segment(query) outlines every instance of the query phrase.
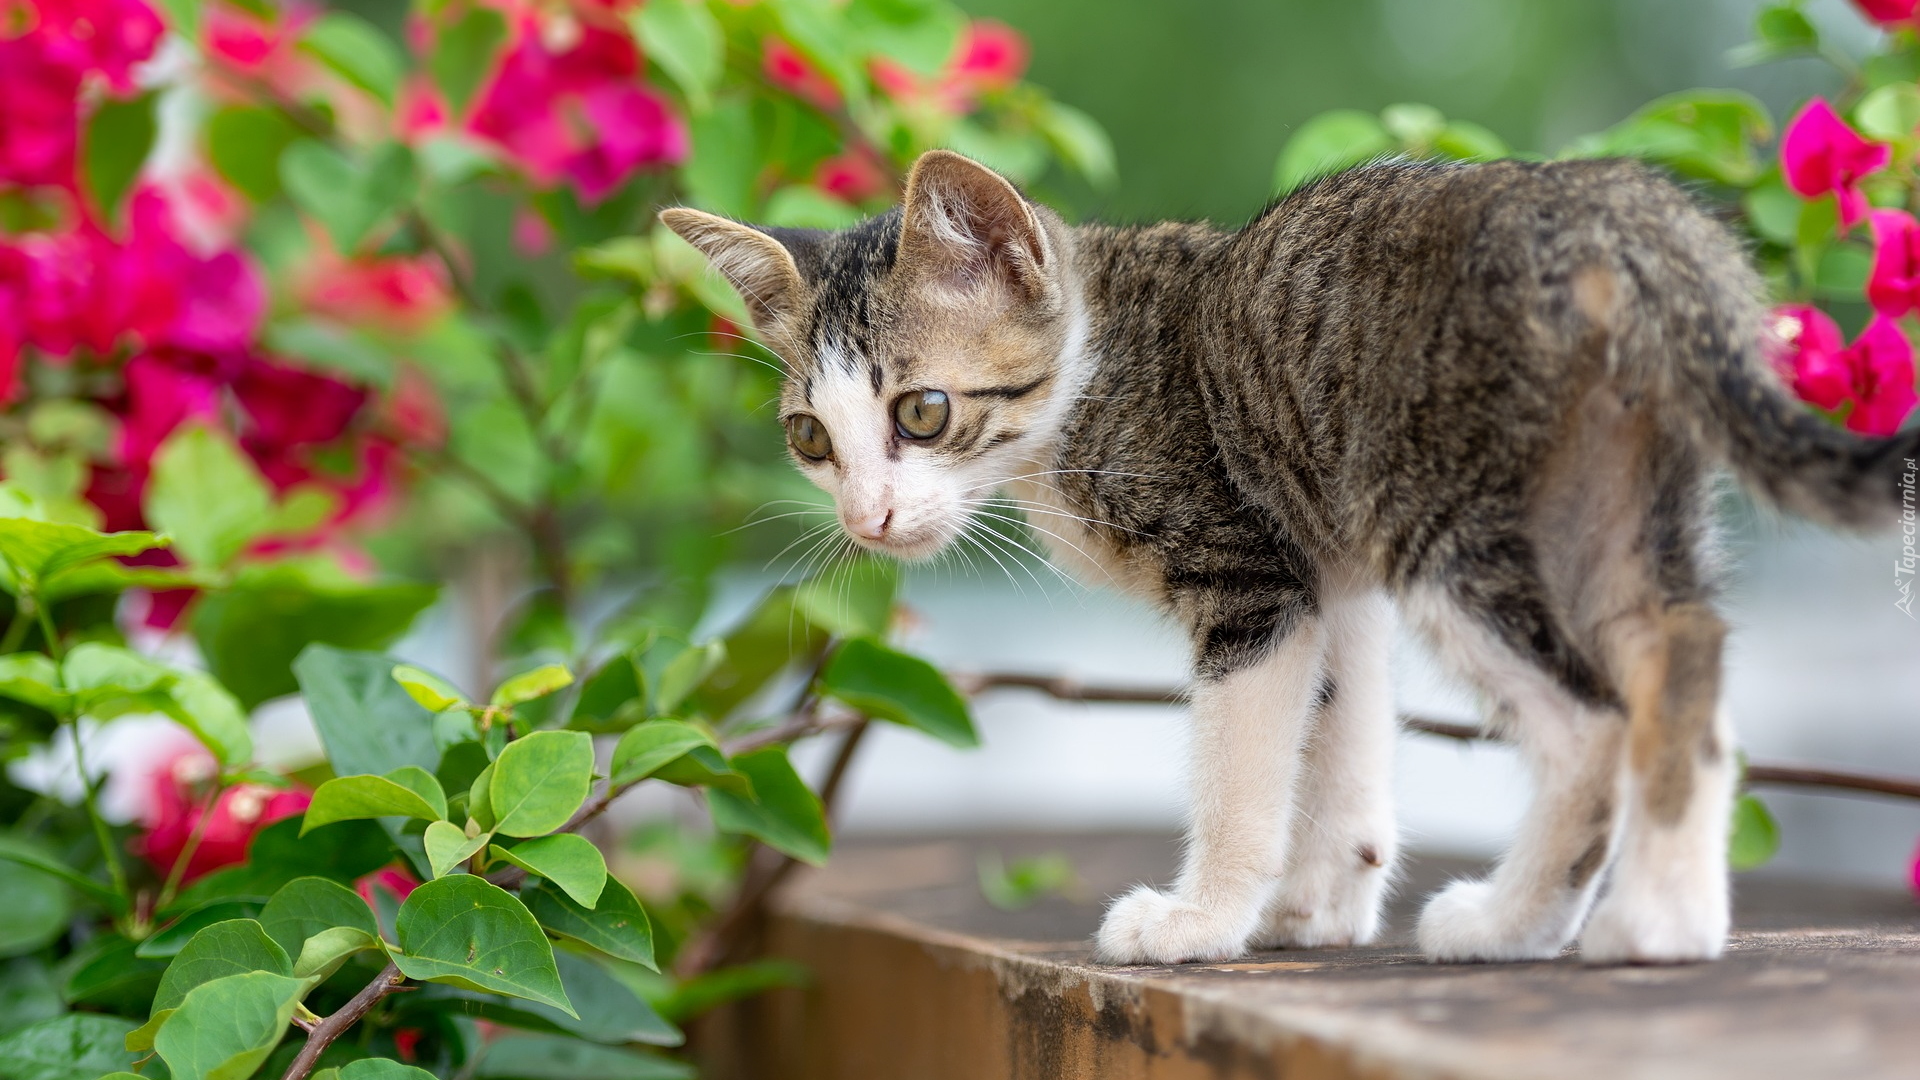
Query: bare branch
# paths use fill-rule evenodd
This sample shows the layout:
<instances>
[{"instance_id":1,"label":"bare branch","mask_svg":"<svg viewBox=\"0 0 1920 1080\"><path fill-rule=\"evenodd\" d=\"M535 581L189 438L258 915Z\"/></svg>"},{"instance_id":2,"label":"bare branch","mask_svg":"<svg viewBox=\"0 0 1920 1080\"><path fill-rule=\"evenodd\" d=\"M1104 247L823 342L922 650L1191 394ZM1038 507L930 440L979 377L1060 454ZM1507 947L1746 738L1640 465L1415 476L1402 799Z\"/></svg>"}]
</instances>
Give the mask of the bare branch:
<instances>
[{"instance_id":1,"label":"bare branch","mask_svg":"<svg viewBox=\"0 0 1920 1080\"><path fill-rule=\"evenodd\" d=\"M311 1028L307 1041L283 1075L282 1080L304 1080L312 1071L326 1048L355 1024L383 998L402 989L403 978L396 965L389 963L372 981L337 1011L322 1019Z\"/></svg>"}]
</instances>

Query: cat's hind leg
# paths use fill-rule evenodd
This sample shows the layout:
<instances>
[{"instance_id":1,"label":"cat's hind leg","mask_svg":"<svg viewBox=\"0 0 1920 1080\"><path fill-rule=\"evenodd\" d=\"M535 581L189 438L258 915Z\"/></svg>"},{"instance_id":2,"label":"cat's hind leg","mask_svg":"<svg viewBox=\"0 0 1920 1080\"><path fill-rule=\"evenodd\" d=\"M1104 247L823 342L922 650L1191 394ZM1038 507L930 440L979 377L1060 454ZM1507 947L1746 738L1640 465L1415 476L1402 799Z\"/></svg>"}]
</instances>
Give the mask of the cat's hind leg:
<instances>
[{"instance_id":1,"label":"cat's hind leg","mask_svg":"<svg viewBox=\"0 0 1920 1080\"><path fill-rule=\"evenodd\" d=\"M1641 648L1628 657L1627 692L1630 713L1628 805L1621 849L1608 889L1581 938L1581 958L1590 963L1670 963L1716 959L1724 948L1731 920L1727 860L1729 812L1737 780L1729 725L1718 703L1724 623L1703 603L1673 603L1659 613Z\"/></svg>"},{"instance_id":2,"label":"cat's hind leg","mask_svg":"<svg viewBox=\"0 0 1920 1080\"><path fill-rule=\"evenodd\" d=\"M1454 596L1428 588L1408 598L1407 610L1422 624L1443 653L1493 699L1497 726L1516 741L1535 782L1532 800L1511 847L1487 879L1454 881L1426 904L1418 924L1418 943L1429 959L1457 961L1515 961L1553 958L1575 938L1612 854L1621 814L1626 725L1619 710L1578 696L1535 655L1522 655L1478 613L1464 608ZM1492 608L1524 621L1530 605L1521 593Z\"/></svg>"},{"instance_id":3,"label":"cat's hind leg","mask_svg":"<svg viewBox=\"0 0 1920 1080\"><path fill-rule=\"evenodd\" d=\"M1383 904L1394 879L1399 848L1392 799L1392 768L1397 728L1388 668L1394 622L1391 604L1384 594L1371 591L1327 598L1323 606L1328 652L1311 732L1304 749L1303 773L1278 886L1255 944L1276 948L1323 948L1367 944L1378 935Z\"/></svg>"}]
</instances>

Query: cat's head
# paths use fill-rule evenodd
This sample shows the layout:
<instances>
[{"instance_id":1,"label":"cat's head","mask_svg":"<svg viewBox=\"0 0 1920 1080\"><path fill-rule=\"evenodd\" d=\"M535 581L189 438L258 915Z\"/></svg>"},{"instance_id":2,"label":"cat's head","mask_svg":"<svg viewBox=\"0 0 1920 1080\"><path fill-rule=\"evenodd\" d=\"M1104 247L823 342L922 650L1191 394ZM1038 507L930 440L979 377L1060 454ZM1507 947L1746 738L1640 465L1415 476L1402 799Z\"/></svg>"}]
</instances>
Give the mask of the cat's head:
<instances>
[{"instance_id":1,"label":"cat's head","mask_svg":"<svg viewBox=\"0 0 1920 1080\"><path fill-rule=\"evenodd\" d=\"M804 475L833 497L846 533L865 548L905 559L928 558L961 534L969 515L1004 481L1034 469L1031 458L1052 440L1078 387L1079 304L1067 266L1071 236L1054 213L1028 201L1000 175L957 154L934 150L915 162L900 207L841 231L757 228L684 207L663 211L660 220L704 253L744 298L760 338L782 359L786 375L779 406L792 458Z\"/></svg>"}]
</instances>

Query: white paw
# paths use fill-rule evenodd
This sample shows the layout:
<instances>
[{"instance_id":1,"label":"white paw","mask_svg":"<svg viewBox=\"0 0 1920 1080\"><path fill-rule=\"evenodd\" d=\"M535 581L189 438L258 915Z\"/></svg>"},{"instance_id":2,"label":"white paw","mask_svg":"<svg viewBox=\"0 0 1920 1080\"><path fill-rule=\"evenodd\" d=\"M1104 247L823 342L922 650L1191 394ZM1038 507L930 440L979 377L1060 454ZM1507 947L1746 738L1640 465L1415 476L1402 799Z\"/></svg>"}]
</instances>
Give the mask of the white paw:
<instances>
[{"instance_id":1,"label":"white paw","mask_svg":"<svg viewBox=\"0 0 1920 1080\"><path fill-rule=\"evenodd\" d=\"M1377 937L1381 924L1381 911L1390 879L1384 869L1369 867L1362 873L1349 873L1344 881L1329 889L1310 890L1284 884L1254 940L1258 947L1273 949L1314 949L1337 948L1369 944Z\"/></svg>"},{"instance_id":2,"label":"white paw","mask_svg":"<svg viewBox=\"0 0 1920 1080\"><path fill-rule=\"evenodd\" d=\"M1095 960L1107 964L1174 963L1223 960L1243 953L1250 929L1218 914L1142 884L1112 903L1095 937Z\"/></svg>"},{"instance_id":3,"label":"white paw","mask_svg":"<svg viewBox=\"0 0 1920 1080\"><path fill-rule=\"evenodd\" d=\"M1433 961L1522 961L1555 958L1572 934L1570 928L1529 926L1501 908L1499 893L1489 881L1465 880L1452 883L1433 896L1426 905L1418 922L1417 937L1421 951Z\"/></svg>"},{"instance_id":4,"label":"white paw","mask_svg":"<svg viewBox=\"0 0 1920 1080\"><path fill-rule=\"evenodd\" d=\"M1723 891L1719 896L1613 897L1604 898L1580 939L1581 961L1592 965L1688 963L1716 959L1723 952L1730 927L1729 907Z\"/></svg>"}]
</instances>

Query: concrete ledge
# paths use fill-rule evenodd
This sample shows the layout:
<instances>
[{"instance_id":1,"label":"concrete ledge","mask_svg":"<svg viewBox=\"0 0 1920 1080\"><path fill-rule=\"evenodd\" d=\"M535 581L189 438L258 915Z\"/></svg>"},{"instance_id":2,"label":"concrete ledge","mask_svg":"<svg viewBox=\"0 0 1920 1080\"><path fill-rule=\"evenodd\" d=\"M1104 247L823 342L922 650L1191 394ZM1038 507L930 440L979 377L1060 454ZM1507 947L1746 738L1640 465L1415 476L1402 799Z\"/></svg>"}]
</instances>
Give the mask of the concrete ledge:
<instances>
[{"instance_id":1,"label":"concrete ledge","mask_svg":"<svg viewBox=\"0 0 1920 1080\"><path fill-rule=\"evenodd\" d=\"M714 1015L699 1032L708 1077L790 1080L986 1080L993 1078L1285 1078L1289 1080L1436 1078L1906 1078L1920 1076L1920 906L1902 894L1754 879L1740 881L1735 942L1720 963L1670 968L1586 969L1570 956L1553 962L1494 966L1425 964L1406 944L1419 897L1471 864L1424 859L1413 867L1386 946L1345 951L1264 953L1226 964L1120 968L1091 966L1087 944L1104 897L1135 881L1170 877L1176 847L1168 838L1025 837L854 844L780 894L763 934L766 951L809 965L816 980L807 990L779 992ZM1002 913L980 898L975 859L988 849L1016 855L1059 850L1074 857L1083 895Z\"/></svg>"}]
</instances>

